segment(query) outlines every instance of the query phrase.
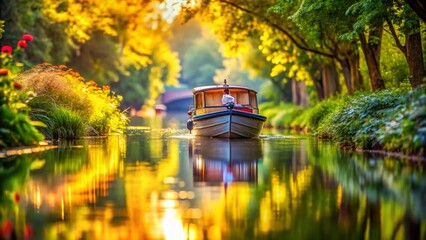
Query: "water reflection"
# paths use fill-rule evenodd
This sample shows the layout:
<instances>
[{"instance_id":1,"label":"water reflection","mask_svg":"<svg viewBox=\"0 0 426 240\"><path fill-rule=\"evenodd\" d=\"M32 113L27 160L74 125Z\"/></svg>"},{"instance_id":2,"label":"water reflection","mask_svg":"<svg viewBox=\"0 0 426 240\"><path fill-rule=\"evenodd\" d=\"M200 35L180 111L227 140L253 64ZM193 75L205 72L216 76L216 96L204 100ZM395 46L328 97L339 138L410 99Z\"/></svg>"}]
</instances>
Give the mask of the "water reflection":
<instances>
[{"instance_id":1,"label":"water reflection","mask_svg":"<svg viewBox=\"0 0 426 240\"><path fill-rule=\"evenodd\" d=\"M211 184L238 182L257 182L258 161L262 159L262 148L260 139L250 139L246 140L230 139L215 139L198 137L190 142L190 146L189 157L192 162L194 182L206 183Z\"/></svg>"},{"instance_id":2,"label":"water reflection","mask_svg":"<svg viewBox=\"0 0 426 240\"><path fill-rule=\"evenodd\" d=\"M0 238L9 239L31 237L35 239L286 239L425 239L426 235L426 179L423 164L366 154L340 152L334 145L304 137L286 136L266 136L262 139L248 140L230 140L180 137L159 137L153 133L118 137L86 139L43 152L0 160Z\"/></svg>"}]
</instances>

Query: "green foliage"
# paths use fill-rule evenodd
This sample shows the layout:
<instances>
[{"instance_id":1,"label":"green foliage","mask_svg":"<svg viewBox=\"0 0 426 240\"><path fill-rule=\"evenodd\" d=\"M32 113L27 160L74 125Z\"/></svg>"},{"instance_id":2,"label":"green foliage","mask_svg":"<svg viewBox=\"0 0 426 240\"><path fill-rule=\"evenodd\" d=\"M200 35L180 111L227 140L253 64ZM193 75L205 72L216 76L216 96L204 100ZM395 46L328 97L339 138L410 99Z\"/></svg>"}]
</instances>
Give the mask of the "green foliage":
<instances>
[{"instance_id":1,"label":"green foliage","mask_svg":"<svg viewBox=\"0 0 426 240\"><path fill-rule=\"evenodd\" d=\"M51 119L52 124L51 128L53 139L74 139L82 137L85 133L85 129L86 127L84 123L84 119L79 115L69 110L61 107L56 109L52 114Z\"/></svg>"},{"instance_id":2,"label":"green foliage","mask_svg":"<svg viewBox=\"0 0 426 240\"><path fill-rule=\"evenodd\" d=\"M11 46L3 45L0 57L0 124L0 148L9 147L35 145L44 138L36 129L35 126L43 127L42 123L31 121L28 115L29 109L26 102L32 98L33 93L21 89L22 85L15 81L15 74L21 71L23 64L15 61L16 56L23 52L23 48L18 46L15 50Z\"/></svg>"},{"instance_id":3,"label":"green foliage","mask_svg":"<svg viewBox=\"0 0 426 240\"><path fill-rule=\"evenodd\" d=\"M259 105L260 110L261 114L267 117L268 121L266 124L275 128L288 128L292 127L292 124L295 120L303 111L303 107L294 105L292 104L282 103L277 106L276 104L269 102L263 103Z\"/></svg>"},{"instance_id":4,"label":"green foliage","mask_svg":"<svg viewBox=\"0 0 426 240\"><path fill-rule=\"evenodd\" d=\"M345 105L340 109L332 114L330 127L334 135L333 138L343 145L356 145L357 147L368 148L375 148L376 140L373 134L379 130L389 119L392 115L395 109L400 103L400 98L401 93L397 91L386 90L371 94L362 93L358 94L345 103Z\"/></svg>"},{"instance_id":5,"label":"green foliage","mask_svg":"<svg viewBox=\"0 0 426 240\"><path fill-rule=\"evenodd\" d=\"M111 93L109 86L98 87L94 81L86 81L77 73L65 66L53 66L49 64L41 64L19 75L18 79L26 89L36 92L38 96L30 101L31 111L31 116L49 126L49 129L43 131L46 137L53 138L77 138L83 136L83 134L96 135L105 135L117 132L122 134L128 122L127 118L119 108L121 100L121 96Z\"/></svg>"},{"instance_id":6,"label":"green foliage","mask_svg":"<svg viewBox=\"0 0 426 240\"><path fill-rule=\"evenodd\" d=\"M344 146L355 147L363 149L374 149L420 155L424 154L426 146L426 86L422 86L410 92L405 88L383 90L372 93L358 93L354 96L341 96L323 101L310 108L305 109L289 104L283 104L264 103L260 104L261 113L268 117L267 125L274 127L309 129L317 138L332 139Z\"/></svg>"},{"instance_id":7,"label":"green foliage","mask_svg":"<svg viewBox=\"0 0 426 240\"><path fill-rule=\"evenodd\" d=\"M386 150L393 151L402 151L408 154L415 153L420 154L424 154L426 149L426 86L424 85L401 97L401 103L398 107L390 120L381 128L379 130L377 134L379 142L383 145Z\"/></svg>"},{"instance_id":8,"label":"green foliage","mask_svg":"<svg viewBox=\"0 0 426 240\"><path fill-rule=\"evenodd\" d=\"M294 105L292 104L285 104L280 106L280 110L271 120L272 126L283 126L286 128L291 128L292 124L295 120L303 111L303 107Z\"/></svg>"},{"instance_id":9,"label":"green foliage","mask_svg":"<svg viewBox=\"0 0 426 240\"><path fill-rule=\"evenodd\" d=\"M96 79L98 83L107 84L118 81L120 73L125 72L120 61L120 56L118 44L115 42L113 37L103 34L100 32L95 32L92 36L86 43L79 46L79 55L73 56L67 64L70 68L77 69L79 73L89 79Z\"/></svg>"},{"instance_id":10,"label":"green foliage","mask_svg":"<svg viewBox=\"0 0 426 240\"><path fill-rule=\"evenodd\" d=\"M325 100L318 103L318 104L311 108L307 110L307 112L308 124L307 126L314 132L316 131L322 121L327 118L328 115L332 114L336 110L341 108L344 101L344 98L340 97L341 98L337 98Z\"/></svg>"},{"instance_id":11,"label":"green foliage","mask_svg":"<svg viewBox=\"0 0 426 240\"><path fill-rule=\"evenodd\" d=\"M9 106L5 104L0 104L0 147L5 147L26 146L35 145L44 138L35 128L36 123L30 120L28 116L27 112L13 106Z\"/></svg>"},{"instance_id":12,"label":"green foliage","mask_svg":"<svg viewBox=\"0 0 426 240\"><path fill-rule=\"evenodd\" d=\"M189 48L183 56L183 64L182 66L185 70L182 79L182 83L187 84L190 88L205 85L214 85L213 76L215 76L215 71L220 68L223 68L222 62L223 58L219 50L219 45L214 38L210 37L211 38L204 39L200 38L199 40L194 42L193 46Z\"/></svg>"},{"instance_id":13,"label":"green foliage","mask_svg":"<svg viewBox=\"0 0 426 240\"><path fill-rule=\"evenodd\" d=\"M393 88L406 87L405 85L409 85L409 75L410 75L407 62L404 55L399 48L395 47L395 42L391 35L387 34L384 34L382 40L381 57L380 59L381 73L387 87ZM364 76L369 76L365 65L364 72L365 70Z\"/></svg>"},{"instance_id":14,"label":"green foliage","mask_svg":"<svg viewBox=\"0 0 426 240\"><path fill-rule=\"evenodd\" d=\"M314 132L318 137L327 138L331 138L342 144L367 149L382 149L390 151L398 151L410 154L416 154L421 155L425 151L426 143L426 123L425 119L426 113L426 92L424 86L407 93L405 89L386 90L370 94L362 93L355 96L344 101L343 105L337 104L335 108L328 114L321 118L317 128ZM318 114L314 114L311 118L313 122ZM314 108L320 109L322 104L320 104Z\"/></svg>"}]
</instances>

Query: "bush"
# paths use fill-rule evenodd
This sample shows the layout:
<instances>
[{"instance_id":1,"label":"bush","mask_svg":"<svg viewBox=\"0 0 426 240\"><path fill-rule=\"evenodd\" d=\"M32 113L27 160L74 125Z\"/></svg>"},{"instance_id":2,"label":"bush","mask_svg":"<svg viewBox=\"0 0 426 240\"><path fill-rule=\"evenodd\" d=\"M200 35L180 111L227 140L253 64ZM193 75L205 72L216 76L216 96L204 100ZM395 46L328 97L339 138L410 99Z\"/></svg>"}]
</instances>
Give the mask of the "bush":
<instances>
[{"instance_id":1,"label":"bush","mask_svg":"<svg viewBox=\"0 0 426 240\"><path fill-rule=\"evenodd\" d=\"M307 126L314 132L316 131L322 121L329 115L342 108L344 104L345 100L345 98L341 97L340 98L328 99L318 103L308 111L307 117L308 121L307 120L308 124Z\"/></svg>"},{"instance_id":2,"label":"bush","mask_svg":"<svg viewBox=\"0 0 426 240\"><path fill-rule=\"evenodd\" d=\"M358 93L354 96L342 96L332 99L325 100L310 108L304 109L288 104L281 104L277 106L273 104L262 104L263 112L274 127L287 127L300 128L306 127L319 138L333 139L341 145L366 149L376 149L420 155L425 154L426 144L426 87L425 85L409 92L407 88L389 89L372 93Z\"/></svg>"},{"instance_id":3,"label":"bush","mask_svg":"<svg viewBox=\"0 0 426 240\"><path fill-rule=\"evenodd\" d=\"M26 33L18 43L18 47L13 50L11 46L5 45L1 47L0 60L0 148L7 147L13 147L27 145L35 145L44 138L37 130L34 126L44 126L41 123L30 120L28 113L29 109L26 102L31 99L33 94L22 89L22 85L15 80L15 74L21 71L23 64L21 63L15 62L15 58L18 54L22 53L28 42L32 40L32 36Z\"/></svg>"},{"instance_id":4,"label":"bush","mask_svg":"<svg viewBox=\"0 0 426 240\"><path fill-rule=\"evenodd\" d=\"M121 97L110 92L109 86L100 87L93 81L86 81L77 73L63 65L59 66L53 66L49 64L41 64L19 75L18 79L26 89L36 92L37 96L30 103L31 109L31 116L49 126L54 125L54 121L52 113L58 111L63 113L65 108L70 116L78 115L84 123L87 130L84 134L95 135L106 135L115 132L122 133L127 125L128 120L124 113L119 108ZM43 131L46 137L54 138L58 136L48 131ZM76 137L80 134L67 134L68 130L60 134L62 134ZM71 129L75 126L61 126L66 129ZM64 124L68 123L65 120Z\"/></svg>"},{"instance_id":5,"label":"bush","mask_svg":"<svg viewBox=\"0 0 426 240\"><path fill-rule=\"evenodd\" d=\"M292 104L281 104L280 106L280 110L271 120L272 126L277 127L291 128L292 124L295 120L303 111L303 107L294 105Z\"/></svg>"},{"instance_id":6,"label":"bush","mask_svg":"<svg viewBox=\"0 0 426 240\"><path fill-rule=\"evenodd\" d=\"M391 118L376 134L379 142L383 145L385 150L392 151L401 151L407 154L411 154L413 153L421 155L425 154L426 144L426 84L401 97L401 104L396 108L394 113Z\"/></svg>"}]
</instances>

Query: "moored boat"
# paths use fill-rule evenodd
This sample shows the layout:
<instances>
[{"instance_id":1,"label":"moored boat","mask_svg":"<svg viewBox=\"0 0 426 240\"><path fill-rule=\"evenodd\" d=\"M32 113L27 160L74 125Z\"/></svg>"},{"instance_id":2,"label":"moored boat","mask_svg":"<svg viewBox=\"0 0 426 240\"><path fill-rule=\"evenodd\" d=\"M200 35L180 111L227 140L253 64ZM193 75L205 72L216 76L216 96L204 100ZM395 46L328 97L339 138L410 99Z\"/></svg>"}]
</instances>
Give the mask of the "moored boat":
<instances>
[{"instance_id":1,"label":"moored boat","mask_svg":"<svg viewBox=\"0 0 426 240\"><path fill-rule=\"evenodd\" d=\"M234 138L251 138L258 137L263 127L266 117L259 114L256 91L246 87L228 85L225 80L223 85L198 87L193 89L193 100L194 104L188 112L190 118L187 122L187 128L196 136Z\"/></svg>"}]
</instances>

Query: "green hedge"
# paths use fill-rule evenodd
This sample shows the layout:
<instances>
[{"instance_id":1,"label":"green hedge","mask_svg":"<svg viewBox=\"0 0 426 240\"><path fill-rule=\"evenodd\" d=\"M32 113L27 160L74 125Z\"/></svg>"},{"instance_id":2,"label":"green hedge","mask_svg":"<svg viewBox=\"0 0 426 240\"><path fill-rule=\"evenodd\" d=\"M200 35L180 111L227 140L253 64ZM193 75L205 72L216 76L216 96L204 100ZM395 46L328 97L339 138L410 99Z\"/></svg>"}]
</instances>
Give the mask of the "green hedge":
<instances>
[{"instance_id":1,"label":"green hedge","mask_svg":"<svg viewBox=\"0 0 426 240\"><path fill-rule=\"evenodd\" d=\"M306 108L283 103L278 105L269 103L260 104L261 113L268 117L267 126L278 128L292 128L307 129L318 138L332 139L342 145L358 148L372 150L376 149L420 155L425 154L426 142L426 86L422 86L414 90L410 91L403 89L389 89L372 93L360 92L352 96L340 96L320 102L314 106Z\"/></svg>"}]
</instances>

